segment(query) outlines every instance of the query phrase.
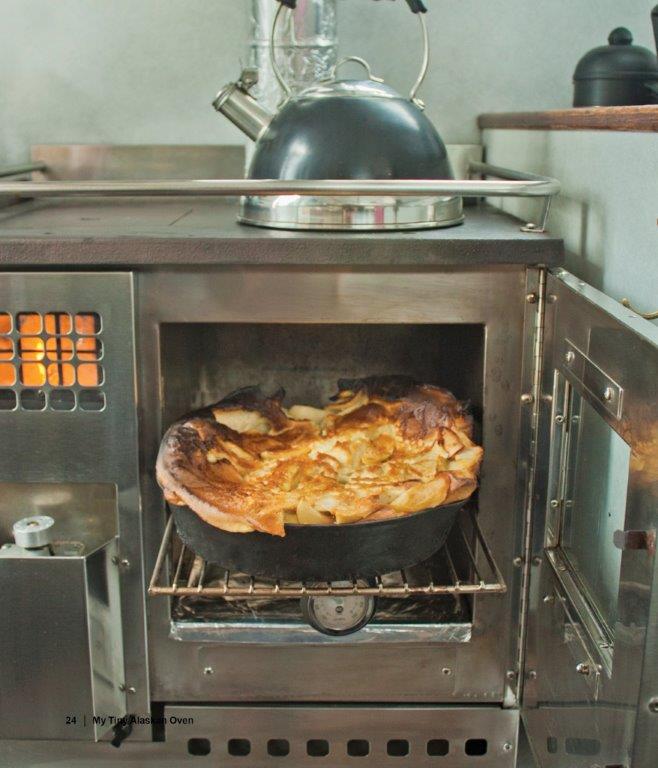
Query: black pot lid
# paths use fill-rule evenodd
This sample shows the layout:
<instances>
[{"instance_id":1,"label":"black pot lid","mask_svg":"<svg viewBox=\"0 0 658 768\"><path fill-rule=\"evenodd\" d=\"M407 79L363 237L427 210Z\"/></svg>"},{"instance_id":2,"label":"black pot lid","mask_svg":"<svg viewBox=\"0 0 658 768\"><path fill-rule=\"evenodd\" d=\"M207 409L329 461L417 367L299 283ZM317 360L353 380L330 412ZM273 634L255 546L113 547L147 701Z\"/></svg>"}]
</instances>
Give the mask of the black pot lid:
<instances>
[{"instance_id":1,"label":"black pot lid","mask_svg":"<svg viewBox=\"0 0 658 768\"><path fill-rule=\"evenodd\" d=\"M632 44L633 40L631 32L623 27L618 27L611 32L608 38L608 45L598 47L590 51L582 57L577 66L574 75L574 81L598 78L624 79L629 78L658 78L658 59L654 53L646 48Z\"/></svg>"}]
</instances>

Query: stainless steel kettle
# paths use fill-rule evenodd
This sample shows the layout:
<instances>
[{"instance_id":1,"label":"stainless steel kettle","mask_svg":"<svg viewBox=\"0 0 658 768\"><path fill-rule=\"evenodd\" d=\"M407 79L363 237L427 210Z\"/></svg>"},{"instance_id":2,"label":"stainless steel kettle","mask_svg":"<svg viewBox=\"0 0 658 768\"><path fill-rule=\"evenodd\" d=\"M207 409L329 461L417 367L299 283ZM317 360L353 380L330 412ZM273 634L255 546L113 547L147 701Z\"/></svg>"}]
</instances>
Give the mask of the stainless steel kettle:
<instances>
[{"instance_id":1,"label":"stainless steel kettle","mask_svg":"<svg viewBox=\"0 0 658 768\"><path fill-rule=\"evenodd\" d=\"M257 70L244 70L239 81L224 86L212 104L256 143L248 174L251 179L299 180L304 179L345 180L350 179L452 179L453 175L444 143L423 110L424 105L416 95L429 65L429 46L422 2L413 0L410 4L420 21L424 47L421 70L408 97L404 97L371 73L368 63L360 57L350 56L338 61L328 78L294 95L280 71L271 44L271 65L284 93L284 100L275 115L265 110L249 92L257 80ZM461 197L364 197L283 195L278 197L248 196L241 199L239 220L244 223L275 228L352 230L411 229L452 225L463 221ZM337 70L348 62L355 62L367 71L367 79L336 79ZM286 10L281 4L274 19L271 38L273 44L279 19Z\"/></svg>"}]
</instances>

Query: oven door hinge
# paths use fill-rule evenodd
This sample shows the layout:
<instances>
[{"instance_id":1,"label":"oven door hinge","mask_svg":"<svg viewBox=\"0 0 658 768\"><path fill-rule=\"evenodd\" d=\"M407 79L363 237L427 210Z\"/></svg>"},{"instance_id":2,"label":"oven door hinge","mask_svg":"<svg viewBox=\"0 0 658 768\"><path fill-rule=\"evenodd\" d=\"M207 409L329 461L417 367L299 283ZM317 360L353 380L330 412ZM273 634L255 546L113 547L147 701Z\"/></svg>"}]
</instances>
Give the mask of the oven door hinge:
<instances>
[{"instance_id":1,"label":"oven door hinge","mask_svg":"<svg viewBox=\"0 0 658 768\"><path fill-rule=\"evenodd\" d=\"M532 569L536 564L532 557L533 526L533 510L537 461L539 420L540 413L545 319L546 289L546 269L528 270L526 289L526 302L534 307L536 311L526 320L528 324L532 323L532 329L530 334L531 358L526 369L525 381L531 386L522 396L522 402L529 410L522 414L522 427L521 432L523 439L521 450L525 452L526 471L523 510L523 533L521 561L519 565L521 569L520 601L517 645L516 674L512 676L508 674L505 699L506 706L518 706L522 699L525 674L525 660L530 581Z\"/></svg>"}]
</instances>

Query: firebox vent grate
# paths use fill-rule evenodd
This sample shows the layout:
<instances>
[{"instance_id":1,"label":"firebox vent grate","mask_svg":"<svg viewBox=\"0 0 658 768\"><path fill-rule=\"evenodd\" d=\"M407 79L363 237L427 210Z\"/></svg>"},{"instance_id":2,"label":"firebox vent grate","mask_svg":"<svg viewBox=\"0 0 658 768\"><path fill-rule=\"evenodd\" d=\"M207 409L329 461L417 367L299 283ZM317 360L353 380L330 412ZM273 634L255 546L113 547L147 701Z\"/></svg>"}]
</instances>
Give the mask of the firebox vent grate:
<instances>
[{"instance_id":1,"label":"firebox vent grate","mask_svg":"<svg viewBox=\"0 0 658 768\"><path fill-rule=\"evenodd\" d=\"M470 738L459 744L451 743L448 738L413 741L413 753L432 758L440 758L457 753L463 757L484 757L488 751L488 740L484 738ZM372 749L370 739L354 738L344 742L330 741L326 739L310 739L306 741L305 755L312 758L321 758L331 755L345 759L370 757ZM207 756L215 748L233 758L248 758L252 752L252 740L245 738L231 738L225 743L218 744L207 738L196 738L188 739L187 746L188 754L195 756ZM284 738L273 738L267 740L264 746L269 757L294 758L289 740ZM397 758L410 756L412 749L409 739L384 739L386 758Z\"/></svg>"},{"instance_id":2,"label":"firebox vent grate","mask_svg":"<svg viewBox=\"0 0 658 768\"><path fill-rule=\"evenodd\" d=\"M75 313L57 310L40 311L28 309L16 312L0 311L0 411L44 411L48 409L58 412L83 411L102 411L105 407L105 395L102 388L105 375L103 360L104 349L102 337L103 325L100 314L93 311L82 311Z\"/></svg>"},{"instance_id":3,"label":"firebox vent grate","mask_svg":"<svg viewBox=\"0 0 658 768\"><path fill-rule=\"evenodd\" d=\"M165 740L172 752L200 766L292 766L306 768L322 765L341 766L394 766L424 768L443 766L451 768L512 768L516 762L519 711L495 706L355 705L279 705L226 706L208 705L165 705Z\"/></svg>"}]
</instances>

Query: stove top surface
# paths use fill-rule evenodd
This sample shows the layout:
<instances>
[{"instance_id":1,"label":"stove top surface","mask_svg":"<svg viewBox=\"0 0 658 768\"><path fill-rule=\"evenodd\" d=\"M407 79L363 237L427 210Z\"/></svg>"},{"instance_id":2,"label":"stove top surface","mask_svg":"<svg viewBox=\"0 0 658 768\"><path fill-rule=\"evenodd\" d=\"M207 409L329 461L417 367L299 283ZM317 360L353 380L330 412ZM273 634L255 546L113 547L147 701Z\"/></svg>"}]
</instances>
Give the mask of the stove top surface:
<instances>
[{"instance_id":1,"label":"stove top surface","mask_svg":"<svg viewBox=\"0 0 658 768\"><path fill-rule=\"evenodd\" d=\"M270 230L237 223L237 199L213 197L93 197L39 198L0 207L0 268L52 266L147 268L160 266L235 265L312 265L412 267L461 267L502 264L559 266L564 258L563 241L557 236L521 231L524 222L487 205L465 207L465 223L447 228L412 231L336 232ZM34 180L114 181L242 177L244 166L243 147L214 145L39 145L32 147L32 161L43 168L32 175ZM535 204L539 213L542 198L538 198Z\"/></svg>"},{"instance_id":2,"label":"stove top surface","mask_svg":"<svg viewBox=\"0 0 658 768\"><path fill-rule=\"evenodd\" d=\"M520 220L488 206L467 207L465 224L444 229L361 233L268 230L240 224L236 221L237 205L235 200L223 201L213 198L99 198L77 199L52 198L21 203L0 210L0 267L51 265L152 266L160 264L177 265L219 264L288 265L473 266L487 264L529 264L560 265L563 259L563 241L554 235L522 233Z\"/></svg>"}]
</instances>

